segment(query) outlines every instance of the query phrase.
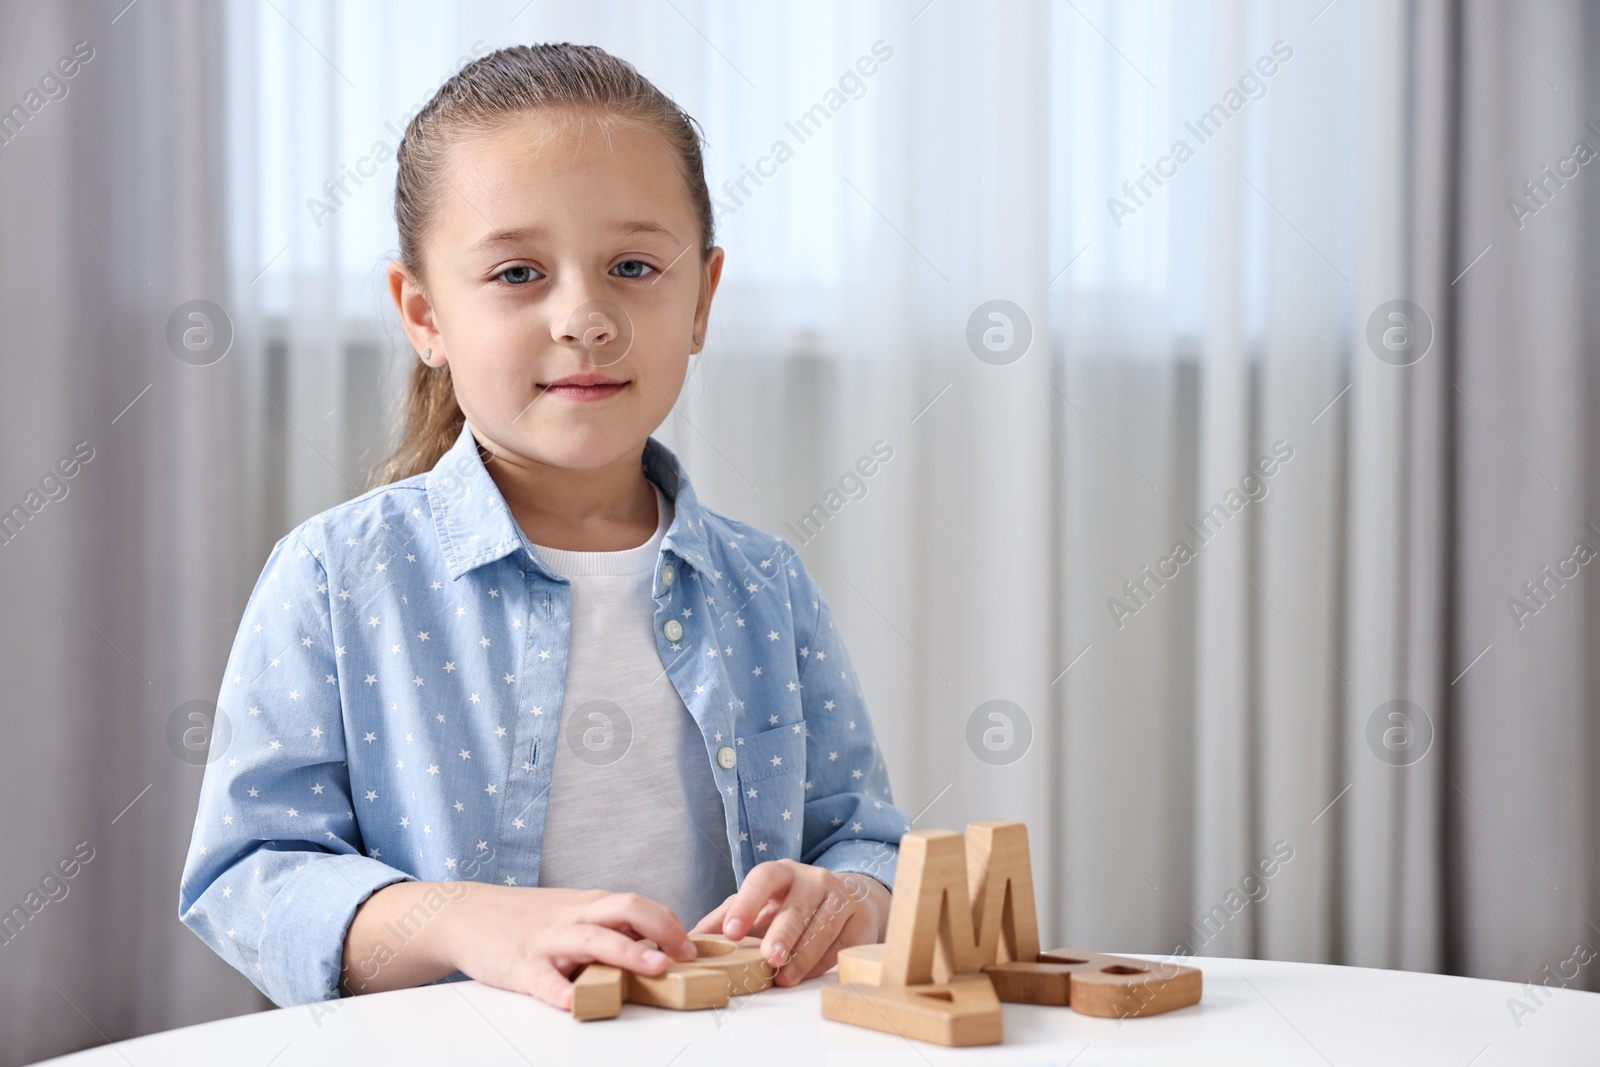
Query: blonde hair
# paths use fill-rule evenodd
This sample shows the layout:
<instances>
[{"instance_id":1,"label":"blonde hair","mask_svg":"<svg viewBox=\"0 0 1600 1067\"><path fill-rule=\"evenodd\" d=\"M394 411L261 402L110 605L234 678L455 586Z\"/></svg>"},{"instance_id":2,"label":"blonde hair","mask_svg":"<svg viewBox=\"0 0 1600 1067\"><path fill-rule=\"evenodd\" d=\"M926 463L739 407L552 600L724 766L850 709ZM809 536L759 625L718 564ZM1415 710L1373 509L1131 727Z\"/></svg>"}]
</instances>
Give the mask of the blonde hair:
<instances>
[{"instance_id":1,"label":"blonde hair","mask_svg":"<svg viewBox=\"0 0 1600 1067\"><path fill-rule=\"evenodd\" d=\"M505 47L469 63L447 81L409 123L396 155L398 169L394 205L402 263L421 282L424 278L423 241L443 196L445 152L462 135L492 132L523 112L538 108L564 109L581 121L592 115L602 126L620 120L661 135L679 160L681 174L700 222L702 264L714 245L714 216L704 174L701 127L631 64L595 46L562 43ZM430 470L458 439L465 417L457 402L448 365L433 368L418 360L412 368L399 414L400 436L394 451L368 473L367 489Z\"/></svg>"}]
</instances>

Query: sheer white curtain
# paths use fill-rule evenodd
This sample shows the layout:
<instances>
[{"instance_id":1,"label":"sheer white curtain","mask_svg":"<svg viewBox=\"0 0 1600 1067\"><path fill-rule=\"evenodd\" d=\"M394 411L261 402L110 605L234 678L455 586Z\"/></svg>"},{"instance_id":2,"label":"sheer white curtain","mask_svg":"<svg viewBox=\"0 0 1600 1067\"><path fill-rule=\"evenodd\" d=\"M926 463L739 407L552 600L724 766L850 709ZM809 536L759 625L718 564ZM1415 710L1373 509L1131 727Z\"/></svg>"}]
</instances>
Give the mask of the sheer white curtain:
<instances>
[{"instance_id":1,"label":"sheer white curtain","mask_svg":"<svg viewBox=\"0 0 1600 1067\"><path fill-rule=\"evenodd\" d=\"M363 19L361 4L247 6L234 62L245 151L235 269L266 323L284 334L281 406L290 424L284 522L348 495L373 424L408 363L377 284L388 251L392 164L347 193L333 215L321 186L395 134L460 57L521 40L589 40L633 61L703 123L727 266L707 349L664 431L713 505L802 542L850 636L903 803L925 827L1005 814L1030 822L1049 941L1393 963L1385 840L1399 801L1374 784L1318 819L1351 779L1391 768L1361 764L1366 712L1398 694L1403 596L1400 395L1390 368L1362 356L1365 310L1405 292L1409 18L1400 6L1345 4L1317 14L1289 4L828 5L754 9L722 4L407 7L405 19ZM1185 524L1222 500L1279 440L1291 454L1252 501L1142 606L1122 584L1169 555ZM992 699L1014 703L1033 737L1025 756L1001 767L980 762L966 740L973 711ZM1033 333L1025 356L998 365L978 359L967 340L969 317L996 298L1020 307ZM1295 851L1267 895L1205 940L1186 924L1212 912L1280 839ZM880 440L894 455L819 531L800 522ZM368 337L395 358L385 379L351 362L351 343Z\"/></svg>"}]
</instances>

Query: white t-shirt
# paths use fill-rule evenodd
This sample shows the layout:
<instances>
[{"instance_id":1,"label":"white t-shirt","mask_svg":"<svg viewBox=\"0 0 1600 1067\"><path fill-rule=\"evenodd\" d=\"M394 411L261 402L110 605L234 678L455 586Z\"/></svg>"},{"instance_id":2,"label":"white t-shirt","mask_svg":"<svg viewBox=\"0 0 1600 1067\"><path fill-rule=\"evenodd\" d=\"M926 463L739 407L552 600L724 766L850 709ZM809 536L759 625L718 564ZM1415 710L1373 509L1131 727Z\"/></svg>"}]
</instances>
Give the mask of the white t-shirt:
<instances>
[{"instance_id":1,"label":"white t-shirt","mask_svg":"<svg viewBox=\"0 0 1600 1067\"><path fill-rule=\"evenodd\" d=\"M660 545L673 517L673 504L655 485L659 520L653 537L636 548L605 552L570 551L533 545L544 564L571 582L571 632L566 682L540 861L539 886L638 892L671 907L687 930L734 892L736 885L727 843L723 805L713 778L704 737L668 676L656 647L652 582Z\"/></svg>"}]
</instances>

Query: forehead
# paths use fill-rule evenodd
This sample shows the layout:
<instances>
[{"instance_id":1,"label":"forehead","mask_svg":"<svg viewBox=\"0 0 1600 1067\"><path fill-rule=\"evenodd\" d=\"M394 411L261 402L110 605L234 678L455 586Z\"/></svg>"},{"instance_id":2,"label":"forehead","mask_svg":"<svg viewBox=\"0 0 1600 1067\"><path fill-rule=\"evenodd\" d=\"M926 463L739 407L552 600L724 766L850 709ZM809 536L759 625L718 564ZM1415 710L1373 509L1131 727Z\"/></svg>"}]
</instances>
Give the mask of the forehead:
<instances>
[{"instance_id":1,"label":"forehead","mask_svg":"<svg viewBox=\"0 0 1600 1067\"><path fill-rule=\"evenodd\" d=\"M683 243L695 239L695 218L676 154L661 135L640 123L566 109L541 109L520 113L493 130L469 134L455 140L446 151L444 171L447 181L440 204L439 230L455 248L463 248L489 233L519 227L575 236L613 229L617 220L656 222Z\"/></svg>"}]
</instances>

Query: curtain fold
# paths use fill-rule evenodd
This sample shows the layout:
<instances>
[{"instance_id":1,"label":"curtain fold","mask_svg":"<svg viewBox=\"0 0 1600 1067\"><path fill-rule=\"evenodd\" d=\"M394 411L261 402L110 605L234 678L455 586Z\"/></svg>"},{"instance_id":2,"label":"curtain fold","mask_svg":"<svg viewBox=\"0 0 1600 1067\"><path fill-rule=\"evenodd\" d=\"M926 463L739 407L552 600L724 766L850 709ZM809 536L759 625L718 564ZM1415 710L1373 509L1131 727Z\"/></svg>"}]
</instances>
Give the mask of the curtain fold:
<instances>
[{"instance_id":1,"label":"curtain fold","mask_svg":"<svg viewBox=\"0 0 1600 1067\"><path fill-rule=\"evenodd\" d=\"M1462 15L1462 100L1459 231L1454 397L1456 627L1453 650L1455 747L1447 796L1457 848L1451 878L1461 899L1453 936L1463 971L1533 977L1560 965L1580 942L1600 948L1592 905L1597 827L1593 813L1595 697L1588 666L1594 644L1594 585L1576 545L1600 549L1592 474L1595 452L1592 394L1595 341L1592 313L1595 198L1591 173L1574 158L1600 149L1592 81L1592 7L1573 3L1534 8L1503 2L1479 4Z\"/></svg>"},{"instance_id":2,"label":"curtain fold","mask_svg":"<svg viewBox=\"0 0 1600 1067\"><path fill-rule=\"evenodd\" d=\"M1441 0L1414 5L1409 23L1411 61L1406 136L1411 147L1406 204L1408 297L1431 312L1432 350L1410 366L1406 399L1406 464L1402 473L1407 512L1403 533L1406 577L1403 628L1403 692L1420 707L1429 710L1433 750L1405 770L1398 835L1401 845L1394 884L1397 932L1389 957L1392 966L1418 970L1460 970L1450 955L1449 916L1459 895L1448 872L1452 837L1445 817L1457 804L1447 793L1457 732L1451 684L1460 672L1450 652L1458 599L1453 581L1455 485L1460 473L1452 446L1456 402L1452 385L1458 352L1454 264L1461 262L1455 223L1460 186L1459 143L1461 116L1461 7Z\"/></svg>"},{"instance_id":3,"label":"curtain fold","mask_svg":"<svg viewBox=\"0 0 1600 1067\"><path fill-rule=\"evenodd\" d=\"M1346 768L1349 793L1333 812L1343 835L1344 962L1369 966L1391 966L1395 930L1397 861L1403 844L1401 833L1405 774L1420 764L1397 768L1375 758L1367 731L1374 713L1401 695L1406 572L1402 551L1407 514L1404 480L1408 445L1405 403L1412 366L1394 366L1376 357L1368 345L1365 327L1369 311L1406 294L1404 207L1406 81L1401 63L1408 34L1404 12L1396 6L1366 5L1360 10L1359 145L1355 239L1358 243L1348 334L1353 340L1348 416L1346 528L1347 546L1344 685L1340 690L1340 741ZM1405 728L1385 712L1385 730Z\"/></svg>"},{"instance_id":4,"label":"curtain fold","mask_svg":"<svg viewBox=\"0 0 1600 1067\"><path fill-rule=\"evenodd\" d=\"M1352 684L1346 627L1351 611L1346 593L1353 407L1351 396L1362 353L1351 344L1355 284L1384 254L1368 229L1354 227L1357 172L1394 181L1393 164L1376 153L1370 131L1352 120L1356 100L1396 91L1393 69L1371 70L1368 90L1353 66L1364 8L1339 18L1335 8L1311 24L1280 8L1281 35L1296 48L1269 120L1273 149L1258 193L1245 189L1269 220L1265 257L1271 267L1260 347L1251 462L1280 442L1294 454L1269 481L1271 492L1252 521L1256 543L1249 584L1239 583L1252 608L1256 712L1254 842L1243 863L1252 865L1278 845L1294 853L1267 885L1254 926L1254 951L1279 958L1332 960L1339 950L1339 872L1343 869L1338 796L1348 782L1340 713Z\"/></svg>"}]
</instances>

